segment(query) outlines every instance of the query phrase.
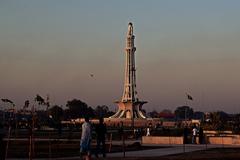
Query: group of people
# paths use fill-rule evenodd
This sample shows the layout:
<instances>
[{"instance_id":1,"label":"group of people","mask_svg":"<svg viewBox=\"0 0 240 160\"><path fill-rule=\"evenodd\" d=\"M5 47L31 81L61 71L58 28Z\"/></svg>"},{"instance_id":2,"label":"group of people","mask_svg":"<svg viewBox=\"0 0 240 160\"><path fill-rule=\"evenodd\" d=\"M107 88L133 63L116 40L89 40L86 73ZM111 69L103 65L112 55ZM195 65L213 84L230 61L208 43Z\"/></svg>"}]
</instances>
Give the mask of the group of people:
<instances>
[{"instance_id":1,"label":"group of people","mask_svg":"<svg viewBox=\"0 0 240 160\"><path fill-rule=\"evenodd\" d=\"M91 148L92 132L93 128L89 120L89 117L85 117L85 121L82 125L82 131L80 145L80 153L82 157L86 160L90 160L91 158ZM104 119L100 117L99 122L95 127L96 136L97 140L97 146L95 151L95 155L98 159L98 154L101 152L103 155L103 157L106 157L105 146L105 136L107 132L106 126L104 123Z\"/></svg>"}]
</instances>

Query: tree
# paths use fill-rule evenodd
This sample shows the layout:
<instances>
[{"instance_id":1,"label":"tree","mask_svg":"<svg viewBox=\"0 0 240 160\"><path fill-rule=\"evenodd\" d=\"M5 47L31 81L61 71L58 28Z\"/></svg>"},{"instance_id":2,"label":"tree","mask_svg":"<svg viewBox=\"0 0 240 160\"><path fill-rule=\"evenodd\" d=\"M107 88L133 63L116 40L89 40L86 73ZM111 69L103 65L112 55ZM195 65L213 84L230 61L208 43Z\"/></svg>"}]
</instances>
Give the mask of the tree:
<instances>
[{"instance_id":1,"label":"tree","mask_svg":"<svg viewBox=\"0 0 240 160\"><path fill-rule=\"evenodd\" d=\"M67 105L68 109L66 112L68 114L67 117L68 119L72 119L81 118L86 117L84 116L94 117L94 110L90 107L84 102L83 102L80 100L74 99L70 101L67 101L66 107Z\"/></svg>"},{"instance_id":2,"label":"tree","mask_svg":"<svg viewBox=\"0 0 240 160\"><path fill-rule=\"evenodd\" d=\"M61 122L63 119L64 112L62 108L56 105L54 106L48 110L48 125L56 128L61 128Z\"/></svg>"},{"instance_id":3,"label":"tree","mask_svg":"<svg viewBox=\"0 0 240 160\"><path fill-rule=\"evenodd\" d=\"M109 110L108 106L104 105L100 106L97 106L95 110L95 114L97 118L103 117L107 117L111 115L109 115Z\"/></svg>"},{"instance_id":4,"label":"tree","mask_svg":"<svg viewBox=\"0 0 240 160\"><path fill-rule=\"evenodd\" d=\"M44 105L45 104L45 100L39 95L37 94L35 98L35 101L38 102L39 105Z\"/></svg>"},{"instance_id":5,"label":"tree","mask_svg":"<svg viewBox=\"0 0 240 160\"><path fill-rule=\"evenodd\" d=\"M152 110L154 111L149 112L149 116L152 118L159 118L159 114L156 110Z\"/></svg>"},{"instance_id":6,"label":"tree","mask_svg":"<svg viewBox=\"0 0 240 160\"><path fill-rule=\"evenodd\" d=\"M216 130L224 130L225 126L227 125L228 115L228 114L222 111L217 111L219 112L215 112L211 113L210 117L211 116L213 128Z\"/></svg>"},{"instance_id":7,"label":"tree","mask_svg":"<svg viewBox=\"0 0 240 160\"><path fill-rule=\"evenodd\" d=\"M36 126L38 126L39 127L48 125L49 122L48 121L49 117L48 116L47 111L41 110L37 110L36 113L37 114L36 119L37 117L36 122Z\"/></svg>"},{"instance_id":8,"label":"tree","mask_svg":"<svg viewBox=\"0 0 240 160\"><path fill-rule=\"evenodd\" d=\"M181 107L177 107L177 108L174 113L175 113L176 118L179 119L186 119L184 118L188 119L192 118L193 114L193 109L188 106L179 106Z\"/></svg>"},{"instance_id":9,"label":"tree","mask_svg":"<svg viewBox=\"0 0 240 160\"><path fill-rule=\"evenodd\" d=\"M160 117L167 119L171 119L175 117L175 116L172 112L171 110L166 109L162 110L159 114L159 118Z\"/></svg>"},{"instance_id":10,"label":"tree","mask_svg":"<svg viewBox=\"0 0 240 160\"><path fill-rule=\"evenodd\" d=\"M198 112L194 112L193 114L193 118L195 119L198 119L203 121L205 116L204 112L196 111Z\"/></svg>"},{"instance_id":11,"label":"tree","mask_svg":"<svg viewBox=\"0 0 240 160\"><path fill-rule=\"evenodd\" d=\"M239 134L240 128L240 114L235 114L233 118L233 131L234 133Z\"/></svg>"},{"instance_id":12,"label":"tree","mask_svg":"<svg viewBox=\"0 0 240 160\"><path fill-rule=\"evenodd\" d=\"M56 105L54 106L53 107L49 109L49 116L51 116L52 120L57 123L61 122L63 115L63 109L60 107Z\"/></svg>"}]
</instances>

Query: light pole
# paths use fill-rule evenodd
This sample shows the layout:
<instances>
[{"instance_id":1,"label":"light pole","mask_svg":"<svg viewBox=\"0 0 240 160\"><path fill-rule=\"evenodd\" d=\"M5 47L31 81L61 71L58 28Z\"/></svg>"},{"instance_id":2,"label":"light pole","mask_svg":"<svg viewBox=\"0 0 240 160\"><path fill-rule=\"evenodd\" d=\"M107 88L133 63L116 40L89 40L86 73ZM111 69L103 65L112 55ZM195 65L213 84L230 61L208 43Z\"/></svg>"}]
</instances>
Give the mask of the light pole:
<instances>
[{"instance_id":1,"label":"light pole","mask_svg":"<svg viewBox=\"0 0 240 160\"><path fill-rule=\"evenodd\" d=\"M8 99L1 99L3 103L4 102L6 104L11 104L12 105L12 109L8 110L13 112L12 113L11 115L10 113L10 122L8 119L8 137L6 147L5 155L5 159L7 159L8 152L9 142L11 130L11 123L9 123L13 121L11 120L14 116L15 120L15 124L16 123L16 119L15 108L14 109L15 105L16 104L12 103L14 102ZM4 112L4 116L5 118L5 114Z\"/></svg>"}]
</instances>

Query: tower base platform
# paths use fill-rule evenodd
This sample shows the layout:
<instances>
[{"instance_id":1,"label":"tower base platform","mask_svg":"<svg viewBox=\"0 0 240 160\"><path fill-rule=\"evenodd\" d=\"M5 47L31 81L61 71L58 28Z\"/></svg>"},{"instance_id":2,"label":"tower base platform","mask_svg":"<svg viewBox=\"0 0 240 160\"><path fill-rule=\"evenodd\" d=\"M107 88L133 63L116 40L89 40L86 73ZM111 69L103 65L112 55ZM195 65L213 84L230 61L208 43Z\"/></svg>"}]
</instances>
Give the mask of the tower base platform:
<instances>
[{"instance_id":1,"label":"tower base platform","mask_svg":"<svg viewBox=\"0 0 240 160\"><path fill-rule=\"evenodd\" d=\"M135 118L134 121L131 120L133 119L121 118L104 118L104 124L105 122L107 126L118 127L122 125L126 127L132 127L132 123L133 121L134 123L134 127L146 127L150 125L150 123L153 127L154 126L158 124L161 124L161 119L159 118L147 118L143 119Z\"/></svg>"},{"instance_id":2,"label":"tower base platform","mask_svg":"<svg viewBox=\"0 0 240 160\"><path fill-rule=\"evenodd\" d=\"M116 102L118 105L118 111L112 116L108 118L120 118L133 119L131 118L138 119L146 119L146 117L143 113L141 109L143 104L148 103L144 101L135 101L137 102L125 101L127 102L119 101L121 102Z\"/></svg>"}]
</instances>

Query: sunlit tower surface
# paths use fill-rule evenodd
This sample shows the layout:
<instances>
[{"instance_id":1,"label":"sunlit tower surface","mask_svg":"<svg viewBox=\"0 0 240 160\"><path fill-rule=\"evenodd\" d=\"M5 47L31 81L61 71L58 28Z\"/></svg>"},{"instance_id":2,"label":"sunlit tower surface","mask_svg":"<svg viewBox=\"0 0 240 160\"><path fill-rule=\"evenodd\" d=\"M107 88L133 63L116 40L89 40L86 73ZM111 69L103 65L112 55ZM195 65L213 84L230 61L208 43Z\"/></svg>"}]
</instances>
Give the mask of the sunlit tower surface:
<instances>
[{"instance_id":1,"label":"sunlit tower surface","mask_svg":"<svg viewBox=\"0 0 240 160\"><path fill-rule=\"evenodd\" d=\"M135 37L133 34L133 25L131 22L128 24L128 28L126 40L125 57L126 57L125 62L125 71L124 88L123 95L121 101L116 102L118 105L118 111L112 116L109 118L126 118L131 119L136 118L143 119L147 118L143 115L141 108L142 110L142 105L148 102L143 101L139 101L137 97L136 84L136 77L135 58L135 54L136 48L134 44L134 41Z\"/></svg>"}]
</instances>

